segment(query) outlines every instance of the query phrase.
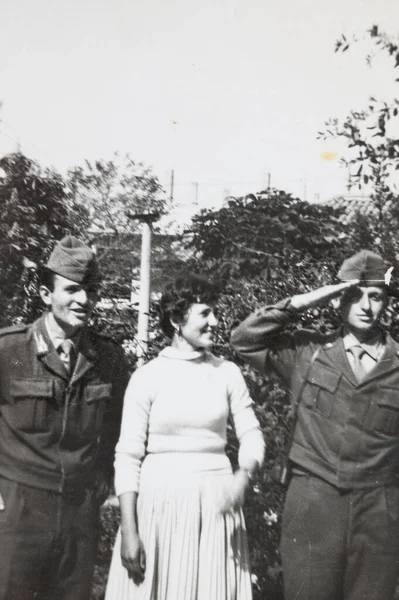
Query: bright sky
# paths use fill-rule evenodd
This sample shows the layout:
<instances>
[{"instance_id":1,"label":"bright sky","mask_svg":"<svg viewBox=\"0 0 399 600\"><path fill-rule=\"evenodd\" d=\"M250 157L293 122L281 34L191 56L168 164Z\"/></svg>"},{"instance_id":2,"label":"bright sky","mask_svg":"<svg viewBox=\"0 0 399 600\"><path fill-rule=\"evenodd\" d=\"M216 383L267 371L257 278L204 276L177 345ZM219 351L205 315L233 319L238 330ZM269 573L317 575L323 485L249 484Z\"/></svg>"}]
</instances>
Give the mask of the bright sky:
<instances>
[{"instance_id":1,"label":"bright sky","mask_svg":"<svg viewBox=\"0 0 399 600\"><path fill-rule=\"evenodd\" d=\"M87 159L109 158L114 151L129 152L132 157L151 166L169 192L171 168L175 170L175 194L183 218L195 210L196 196L199 208L219 204L227 194L242 194L264 190L270 173L271 185L312 201L345 192L346 174L336 159L328 162L320 157L323 150L340 153L338 144L317 142L316 135L328 117L345 116L350 109L363 108L370 93L385 98L392 70L365 67L364 48L356 47L343 54L334 54L334 43L341 33L360 35L374 23L396 35L399 16L399 0L155 0L0 0L0 102L0 153L15 150L17 142L25 153L62 171Z\"/></svg>"}]
</instances>

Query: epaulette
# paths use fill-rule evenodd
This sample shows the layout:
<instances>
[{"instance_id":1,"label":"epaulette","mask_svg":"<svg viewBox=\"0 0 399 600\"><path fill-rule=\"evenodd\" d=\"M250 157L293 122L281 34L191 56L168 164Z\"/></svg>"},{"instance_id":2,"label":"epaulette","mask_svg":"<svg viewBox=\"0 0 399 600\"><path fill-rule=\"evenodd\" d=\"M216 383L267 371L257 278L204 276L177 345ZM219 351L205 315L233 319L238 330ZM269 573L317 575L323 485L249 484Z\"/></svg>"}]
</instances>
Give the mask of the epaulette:
<instances>
[{"instance_id":1,"label":"epaulette","mask_svg":"<svg viewBox=\"0 0 399 600\"><path fill-rule=\"evenodd\" d=\"M0 337L2 337L16 333L16 334L26 332L28 328L28 325L24 324L20 324L18 325L14 325L10 326L0 329Z\"/></svg>"}]
</instances>

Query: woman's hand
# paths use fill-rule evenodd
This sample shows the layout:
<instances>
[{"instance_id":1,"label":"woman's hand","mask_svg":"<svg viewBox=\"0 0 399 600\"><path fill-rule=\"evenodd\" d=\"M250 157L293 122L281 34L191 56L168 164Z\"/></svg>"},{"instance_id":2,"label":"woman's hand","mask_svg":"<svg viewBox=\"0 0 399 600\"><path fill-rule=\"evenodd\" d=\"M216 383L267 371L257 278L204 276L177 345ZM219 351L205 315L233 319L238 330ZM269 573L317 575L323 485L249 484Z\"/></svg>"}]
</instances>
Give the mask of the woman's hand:
<instances>
[{"instance_id":1,"label":"woman's hand","mask_svg":"<svg viewBox=\"0 0 399 600\"><path fill-rule=\"evenodd\" d=\"M220 512L225 513L233 509L236 509L242 507L245 499L245 493L250 481L248 473L245 469L238 469L234 474L228 477L227 481L223 482L218 490L215 490L216 494L216 500Z\"/></svg>"},{"instance_id":2,"label":"woman's hand","mask_svg":"<svg viewBox=\"0 0 399 600\"><path fill-rule=\"evenodd\" d=\"M144 580L146 564L145 550L139 536L136 533L124 534L122 529L121 557L123 566L127 569L135 584L138 585Z\"/></svg>"},{"instance_id":3,"label":"woman's hand","mask_svg":"<svg viewBox=\"0 0 399 600\"><path fill-rule=\"evenodd\" d=\"M245 469L239 468L234 474L234 481L232 493L232 504L233 508L239 508L243 506L245 498L245 494L250 482L248 471Z\"/></svg>"}]
</instances>

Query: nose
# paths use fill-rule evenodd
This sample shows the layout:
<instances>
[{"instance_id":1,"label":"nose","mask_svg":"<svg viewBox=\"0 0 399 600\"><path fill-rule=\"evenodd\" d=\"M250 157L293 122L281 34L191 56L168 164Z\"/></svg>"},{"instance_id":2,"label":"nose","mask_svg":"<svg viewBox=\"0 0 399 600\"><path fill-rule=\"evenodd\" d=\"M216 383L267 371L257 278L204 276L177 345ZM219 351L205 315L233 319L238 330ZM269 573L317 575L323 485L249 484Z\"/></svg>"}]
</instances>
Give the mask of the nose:
<instances>
[{"instance_id":1,"label":"nose","mask_svg":"<svg viewBox=\"0 0 399 600\"><path fill-rule=\"evenodd\" d=\"M75 299L77 303L83 306L87 304L89 299L89 297L87 291L84 289L82 289L78 291L75 296Z\"/></svg>"},{"instance_id":2,"label":"nose","mask_svg":"<svg viewBox=\"0 0 399 600\"><path fill-rule=\"evenodd\" d=\"M370 308L370 299L367 293L364 293L360 301L360 306L364 311L368 311Z\"/></svg>"},{"instance_id":3,"label":"nose","mask_svg":"<svg viewBox=\"0 0 399 600\"><path fill-rule=\"evenodd\" d=\"M214 312L212 311L211 311L208 316L208 325L211 327L216 327L218 323L218 321Z\"/></svg>"}]
</instances>

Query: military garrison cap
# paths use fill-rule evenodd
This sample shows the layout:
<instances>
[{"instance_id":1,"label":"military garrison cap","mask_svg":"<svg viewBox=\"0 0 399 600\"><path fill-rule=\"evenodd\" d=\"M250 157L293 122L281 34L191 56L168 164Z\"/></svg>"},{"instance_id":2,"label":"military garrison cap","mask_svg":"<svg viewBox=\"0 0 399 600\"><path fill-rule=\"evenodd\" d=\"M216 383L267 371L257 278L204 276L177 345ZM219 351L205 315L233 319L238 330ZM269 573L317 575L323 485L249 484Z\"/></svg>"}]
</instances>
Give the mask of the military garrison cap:
<instances>
[{"instance_id":1,"label":"military garrison cap","mask_svg":"<svg viewBox=\"0 0 399 600\"><path fill-rule=\"evenodd\" d=\"M72 281L79 283L89 282L98 283L100 280L100 274L98 265L95 254L91 248L83 242L73 236L70 235L63 238L55 247L52 252L46 265L47 269Z\"/></svg>"},{"instance_id":2,"label":"military garrison cap","mask_svg":"<svg viewBox=\"0 0 399 600\"><path fill-rule=\"evenodd\" d=\"M386 275L392 271L388 266L381 256L373 252L366 250L361 251L350 257L344 261L338 273L338 278L343 281L348 281L358 279L364 284L373 285L389 285L390 276Z\"/></svg>"}]
</instances>

